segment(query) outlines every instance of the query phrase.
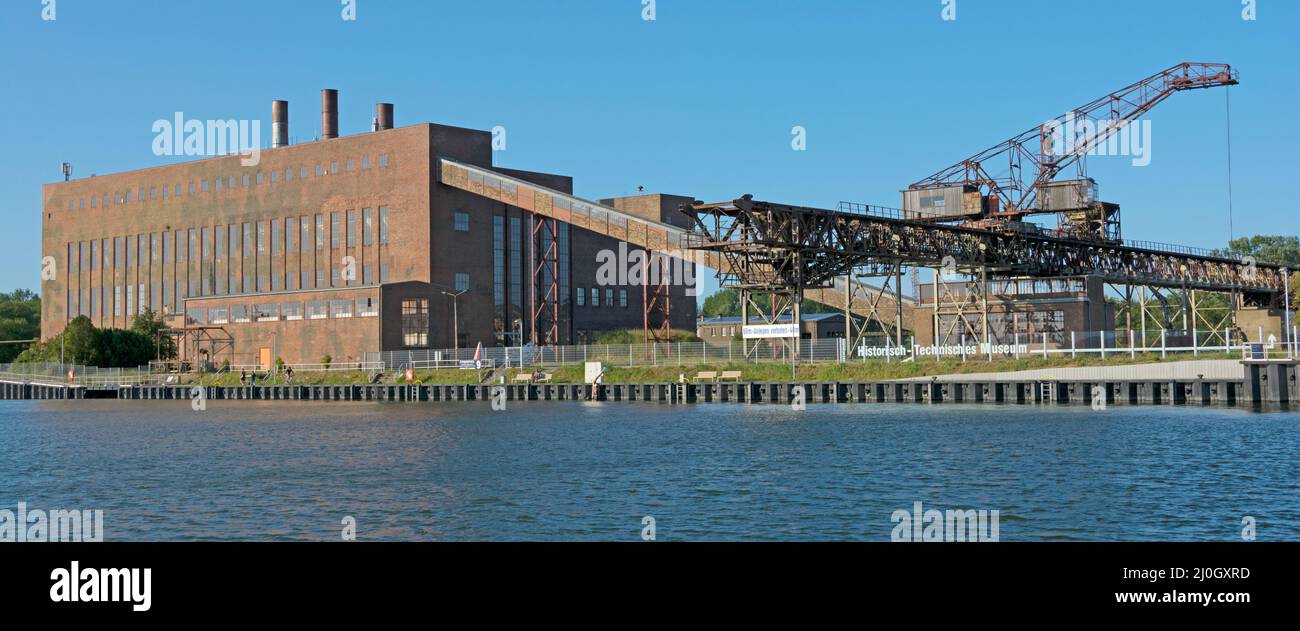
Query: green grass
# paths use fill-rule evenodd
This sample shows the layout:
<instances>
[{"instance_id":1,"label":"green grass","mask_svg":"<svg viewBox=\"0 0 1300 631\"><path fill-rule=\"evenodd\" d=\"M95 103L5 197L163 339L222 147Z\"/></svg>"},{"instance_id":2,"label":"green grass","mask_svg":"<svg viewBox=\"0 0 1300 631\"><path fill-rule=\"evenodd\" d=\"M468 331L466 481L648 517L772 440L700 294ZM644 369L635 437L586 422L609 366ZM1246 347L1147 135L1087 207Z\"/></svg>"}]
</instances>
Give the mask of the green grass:
<instances>
[{"instance_id":1,"label":"green grass","mask_svg":"<svg viewBox=\"0 0 1300 631\"><path fill-rule=\"evenodd\" d=\"M1236 354L1202 354L1198 357L1185 354L1170 354L1166 360L1155 354L1138 355L1135 359L1119 353L1105 358L1093 355L1072 359L1067 357L982 360L964 362L949 358L942 361L924 360L917 362L887 362L876 360L868 362L798 364L795 368L795 380L824 382L876 381L945 375L1058 368L1163 363L1196 359L1238 359ZM791 381L790 364L773 362L757 363L720 362L680 366L610 367L605 374L605 383L637 383L676 382L682 374L690 381L701 371L741 371L743 381ZM296 373L293 383L299 385L369 384L370 373L363 371L301 372ZM478 384L485 373L471 370L443 369L415 371L415 384ZM540 369L551 374L555 383L583 383L584 366L576 364ZM204 385L239 386L239 374L224 373L220 375L192 376L182 379L182 383L200 383ZM388 384L405 383L404 373L385 370L379 383ZM512 369L497 371L510 383L518 373L531 373L533 369ZM267 379L260 375L258 385L283 385L282 378Z\"/></svg>"}]
</instances>

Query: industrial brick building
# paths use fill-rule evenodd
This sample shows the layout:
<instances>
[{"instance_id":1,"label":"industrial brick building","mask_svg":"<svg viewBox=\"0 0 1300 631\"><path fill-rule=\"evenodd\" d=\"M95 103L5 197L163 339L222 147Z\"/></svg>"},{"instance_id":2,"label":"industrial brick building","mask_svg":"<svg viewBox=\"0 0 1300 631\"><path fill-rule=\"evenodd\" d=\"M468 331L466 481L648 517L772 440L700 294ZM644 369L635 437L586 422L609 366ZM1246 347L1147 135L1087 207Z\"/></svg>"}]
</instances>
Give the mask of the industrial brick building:
<instances>
[{"instance_id":1,"label":"industrial brick building","mask_svg":"<svg viewBox=\"0 0 1300 631\"><path fill-rule=\"evenodd\" d=\"M526 209L440 183L437 172L440 158L491 170L504 181L528 182L555 194L572 193L572 177L494 167L491 132L433 124L392 127L392 105L380 104L371 132L338 138L337 92L322 93L322 140L289 146L287 102L273 105L273 141L255 166L244 166L238 154L45 185L43 193L43 255L55 260L57 273L42 289L42 338L58 335L72 318L85 314L99 327L129 327L132 316L148 307L163 314L179 341L182 359L269 366L277 357L291 363L318 363L325 354L335 362L356 361L366 352L498 345L582 343L607 330L649 328L642 287L603 285L597 282L597 252L617 249L619 240L560 221L543 222ZM602 202L649 223L689 226L690 218L677 210L689 197L643 195ZM663 314L675 329L694 326L695 301L683 283L669 287L673 309Z\"/></svg>"}]
</instances>

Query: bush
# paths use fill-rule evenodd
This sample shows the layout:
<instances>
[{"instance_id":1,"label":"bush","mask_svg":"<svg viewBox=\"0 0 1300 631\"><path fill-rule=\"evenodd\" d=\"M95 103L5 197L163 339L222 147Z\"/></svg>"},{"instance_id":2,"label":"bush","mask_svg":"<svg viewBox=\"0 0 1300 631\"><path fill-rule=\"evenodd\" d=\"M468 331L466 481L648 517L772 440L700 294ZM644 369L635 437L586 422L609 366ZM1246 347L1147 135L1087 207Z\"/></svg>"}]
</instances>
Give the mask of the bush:
<instances>
[{"instance_id":1,"label":"bush","mask_svg":"<svg viewBox=\"0 0 1300 631\"><path fill-rule=\"evenodd\" d=\"M328 354L326 354L321 357L321 363L325 369L329 369L330 365L332 361L332 357Z\"/></svg>"},{"instance_id":2,"label":"bush","mask_svg":"<svg viewBox=\"0 0 1300 631\"><path fill-rule=\"evenodd\" d=\"M600 344L641 344L645 343L644 331L640 329L627 329L607 332L600 334L593 343ZM700 338L693 332L684 330L674 329L671 333L671 342L700 342Z\"/></svg>"},{"instance_id":3,"label":"bush","mask_svg":"<svg viewBox=\"0 0 1300 631\"><path fill-rule=\"evenodd\" d=\"M132 329L97 329L87 316L79 316L70 321L61 334L26 349L15 358L15 362L59 362L61 354L67 363L101 367L134 367L148 364L158 353L154 335L149 331L155 322L150 315L141 314Z\"/></svg>"}]
</instances>

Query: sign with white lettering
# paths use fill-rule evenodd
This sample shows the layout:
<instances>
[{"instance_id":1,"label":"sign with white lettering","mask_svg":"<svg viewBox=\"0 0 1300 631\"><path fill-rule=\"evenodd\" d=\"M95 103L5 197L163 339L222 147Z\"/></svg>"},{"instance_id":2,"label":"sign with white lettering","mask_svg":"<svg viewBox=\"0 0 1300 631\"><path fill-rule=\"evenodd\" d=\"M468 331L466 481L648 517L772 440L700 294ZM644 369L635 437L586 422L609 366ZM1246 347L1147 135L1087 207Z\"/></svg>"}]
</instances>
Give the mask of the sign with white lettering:
<instances>
[{"instance_id":1,"label":"sign with white lettering","mask_svg":"<svg viewBox=\"0 0 1300 631\"><path fill-rule=\"evenodd\" d=\"M798 337L798 330L796 325L792 324L772 324L770 325L760 325L746 326L742 327L742 335L744 339L761 339L784 338L793 338Z\"/></svg>"}]
</instances>

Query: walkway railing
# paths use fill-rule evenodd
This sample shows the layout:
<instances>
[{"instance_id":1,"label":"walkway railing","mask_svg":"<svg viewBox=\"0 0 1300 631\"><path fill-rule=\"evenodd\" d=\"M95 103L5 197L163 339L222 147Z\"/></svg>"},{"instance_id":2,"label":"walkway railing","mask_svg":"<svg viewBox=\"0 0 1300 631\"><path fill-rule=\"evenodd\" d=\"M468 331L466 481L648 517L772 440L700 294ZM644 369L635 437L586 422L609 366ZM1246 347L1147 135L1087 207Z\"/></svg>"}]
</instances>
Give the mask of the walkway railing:
<instances>
[{"instance_id":1,"label":"walkway railing","mask_svg":"<svg viewBox=\"0 0 1300 631\"><path fill-rule=\"evenodd\" d=\"M903 345L890 345L885 333L869 335L852 347L843 338L803 339L794 350L790 340L772 339L718 342L680 342L649 344L594 344L538 347L534 346L396 351L365 354L365 359L387 370L472 367L475 359L486 367L528 367L567 365L598 361L610 366L643 367L752 363L818 363L920 361L987 361L992 359L1113 357L1121 354L1128 357L1186 355L1196 358L1276 358L1300 354L1285 341L1262 334L1243 337L1240 332L1226 329L1218 331L1131 331L1062 331L997 334L991 344L985 344L976 336L950 334L934 344L917 343L915 338L905 338Z\"/></svg>"}]
</instances>

